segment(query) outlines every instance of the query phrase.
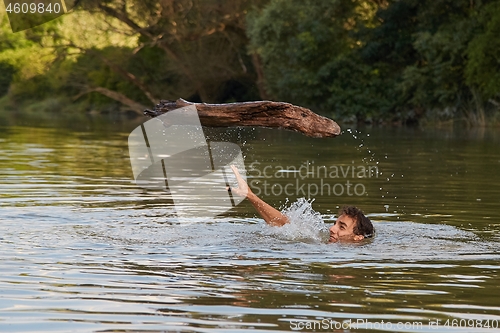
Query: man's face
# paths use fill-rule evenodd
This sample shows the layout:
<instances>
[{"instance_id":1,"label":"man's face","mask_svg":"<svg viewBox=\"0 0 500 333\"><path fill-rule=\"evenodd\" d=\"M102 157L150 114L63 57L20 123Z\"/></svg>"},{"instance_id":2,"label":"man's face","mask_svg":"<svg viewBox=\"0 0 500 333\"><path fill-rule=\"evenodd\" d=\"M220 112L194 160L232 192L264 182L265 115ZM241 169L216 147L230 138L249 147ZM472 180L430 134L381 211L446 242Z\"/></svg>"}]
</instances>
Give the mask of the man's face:
<instances>
[{"instance_id":1,"label":"man's face","mask_svg":"<svg viewBox=\"0 0 500 333\"><path fill-rule=\"evenodd\" d=\"M364 239L364 235L355 235L353 231L354 227L355 227L356 223L355 219L343 214L338 217L335 224L330 228L330 235L329 242L331 243L341 241L358 241Z\"/></svg>"}]
</instances>

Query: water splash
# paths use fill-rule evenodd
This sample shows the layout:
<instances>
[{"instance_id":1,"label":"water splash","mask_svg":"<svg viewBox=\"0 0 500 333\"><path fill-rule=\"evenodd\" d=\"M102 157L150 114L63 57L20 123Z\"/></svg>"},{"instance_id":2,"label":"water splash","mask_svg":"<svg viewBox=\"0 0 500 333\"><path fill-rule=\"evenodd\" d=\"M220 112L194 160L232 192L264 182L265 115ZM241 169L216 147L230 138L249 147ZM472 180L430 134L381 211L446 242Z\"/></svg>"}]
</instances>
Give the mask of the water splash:
<instances>
[{"instance_id":1,"label":"water splash","mask_svg":"<svg viewBox=\"0 0 500 333\"><path fill-rule=\"evenodd\" d=\"M328 227L324 222L320 214L312 209L312 203L314 200L309 201L304 198L300 198L289 207L282 210L282 213L286 215L290 222L282 227L275 227L269 228L270 232L277 237L288 240L318 243L324 243L328 242L329 234Z\"/></svg>"},{"instance_id":2,"label":"water splash","mask_svg":"<svg viewBox=\"0 0 500 333\"><path fill-rule=\"evenodd\" d=\"M376 154L367 146L365 145L364 138L362 132L349 128L345 131L352 135L352 136L354 140L358 140L361 142L355 146L356 150L359 152L367 151L365 152L370 156L366 157L363 157L362 160L365 164L370 164L368 163L372 162L378 165L379 163L378 159L376 158ZM367 132L366 137L367 137L371 136Z\"/></svg>"},{"instance_id":3,"label":"water splash","mask_svg":"<svg viewBox=\"0 0 500 333\"><path fill-rule=\"evenodd\" d=\"M365 153L369 156L362 158L362 162L368 165L373 162L378 167L380 164L380 160L372 150L365 144L364 139L365 139L361 131L355 130L349 128L345 130L352 135L353 139L360 142L359 144L356 142L354 146L359 153ZM395 199L397 199L397 196L391 197L390 191L384 186L379 187L381 199L385 201ZM387 184L396 176L393 172L389 177L385 177ZM395 204L395 208L399 209L400 213L404 213L405 206L399 208L399 205ZM387 213L389 206L386 202L383 207ZM386 160L390 158L385 153L383 157ZM383 175L383 172L378 172L377 177ZM401 178L403 178L403 174L400 174ZM370 136L367 132L366 137ZM394 213L398 212L394 209Z\"/></svg>"}]
</instances>

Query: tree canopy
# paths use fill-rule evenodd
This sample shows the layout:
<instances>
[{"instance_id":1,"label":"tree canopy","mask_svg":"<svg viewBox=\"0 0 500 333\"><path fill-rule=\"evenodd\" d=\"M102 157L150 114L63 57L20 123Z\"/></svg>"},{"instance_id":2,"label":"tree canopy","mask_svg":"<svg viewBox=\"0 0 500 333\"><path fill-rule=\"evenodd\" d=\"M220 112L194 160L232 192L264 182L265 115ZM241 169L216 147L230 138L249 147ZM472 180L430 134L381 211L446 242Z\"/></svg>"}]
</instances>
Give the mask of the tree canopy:
<instances>
[{"instance_id":1,"label":"tree canopy","mask_svg":"<svg viewBox=\"0 0 500 333\"><path fill-rule=\"evenodd\" d=\"M127 0L87 0L79 3L71 12L43 25L12 34L4 8L0 8L0 97L12 107L47 99L59 101L55 108L105 111L132 110L138 113L163 99L184 98L191 101L215 103L269 99L291 102L341 120L413 122L427 116L448 119L462 117L472 124L485 124L487 117L498 117L500 104L500 43L497 37L500 30L500 1L448 0L269 0L160 0L131 1Z\"/></svg>"}]
</instances>

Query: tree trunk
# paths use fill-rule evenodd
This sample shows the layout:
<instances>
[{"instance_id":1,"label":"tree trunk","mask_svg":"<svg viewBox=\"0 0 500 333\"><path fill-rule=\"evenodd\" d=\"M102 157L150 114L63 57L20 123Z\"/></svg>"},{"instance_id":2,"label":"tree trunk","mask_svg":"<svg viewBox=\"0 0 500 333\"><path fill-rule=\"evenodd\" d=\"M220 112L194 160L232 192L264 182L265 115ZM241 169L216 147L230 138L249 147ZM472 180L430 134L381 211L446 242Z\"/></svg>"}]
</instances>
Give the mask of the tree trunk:
<instances>
[{"instance_id":1,"label":"tree trunk","mask_svg":"<svg viewBox=\"0 0 500 333\"><path fill-rule=\"evenodd\" d=\"M265 99L269 99L269 95L268 95L265 87L265 83L263 68L260 57L257 53L253 53L251 56L254 67L257 74L257 79L256 83L259 91L260 97L260 98Z\"/></svg>"},{"instance_id":2,"label":"tree trunk","mask_svg":"<svg viewBox=\"0 0 500 333\"><path fill-rule=\"evenodd\" d=\"M338 124L334 121L330 119L319 115L306 108L282 102L264 101L222 104L192 103L179 98L177 101L171 101L163 100L155 106L154 110L145 110L144 114L151 117L155 117L175 109L191 105L195 105L202 125L210 127L251 126L258 126L276 128L282 128L299 132L311 137L316 137L320 138L329 137L335 137L340 135L341 130Z\"/></svg>"},{"instance_id":3,"label":"tree trunk","mask_svg":"<svg viewBox=\"0 0 500 333\"><path fill-rule=\"evenodd\" d=\"M88 93L97 92L101 94L119 102L127 106L136 113L143 114L144 106L130 99L124 95L118 92L110 90L106 88L102 87L93 87L95 88L90 88L73 97L73 101Z\"/></svg>"}]
</instances>

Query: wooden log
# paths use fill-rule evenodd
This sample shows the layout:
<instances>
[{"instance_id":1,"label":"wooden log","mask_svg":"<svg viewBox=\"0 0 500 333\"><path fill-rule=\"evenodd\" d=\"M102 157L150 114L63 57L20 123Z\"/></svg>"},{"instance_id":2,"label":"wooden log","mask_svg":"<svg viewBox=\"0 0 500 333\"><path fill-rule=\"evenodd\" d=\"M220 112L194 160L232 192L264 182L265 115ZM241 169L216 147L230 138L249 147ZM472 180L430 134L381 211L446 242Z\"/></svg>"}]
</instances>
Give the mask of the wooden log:
<instances>
[{"instance_id":1,"label":"wooden log","mask_svg":"<svg viewBox=\"0 0 500 333\"><path fill-rule=\"evenodd\" d=\"M145 110L144 114L151 117L155 117L175 109L195 104L200 120L202 126L213 127L250 126L257 126L275 128L282 128L302 133L310 137L322 138L329 137L335 137L340 135L341 130L339 125L331 119L319 115L306 108L282 102L265 101L219 104L192 103L183 99L179 99L175 101L163 100L155 106L154 110Z\"/></svg>"}]
</instances>

